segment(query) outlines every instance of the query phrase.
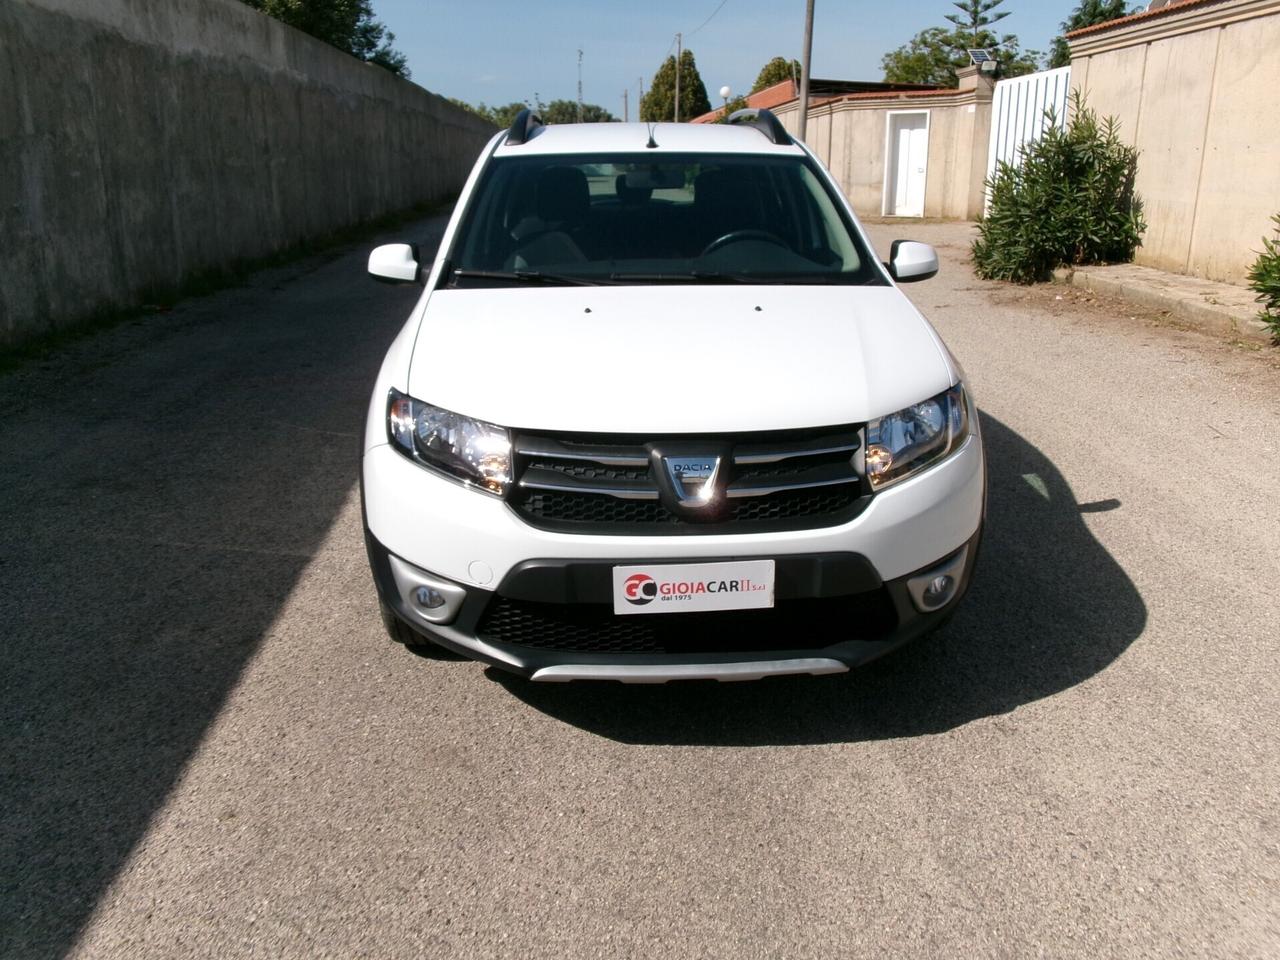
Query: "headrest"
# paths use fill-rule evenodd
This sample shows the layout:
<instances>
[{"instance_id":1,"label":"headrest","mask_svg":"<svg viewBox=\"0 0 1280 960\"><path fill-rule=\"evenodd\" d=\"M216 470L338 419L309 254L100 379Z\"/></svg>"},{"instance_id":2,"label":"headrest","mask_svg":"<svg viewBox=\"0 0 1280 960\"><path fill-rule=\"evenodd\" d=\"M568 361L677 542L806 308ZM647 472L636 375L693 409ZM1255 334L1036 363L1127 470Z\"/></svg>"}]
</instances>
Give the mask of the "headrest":
<instances>
[{"instance_id":1,"label":"headrest","mask_svg":"<svg viewBox=\"0 0 1280 960\"><path fill-rule=\"evenodd\" d=\"M536 188L536 212L538 217L545 222L563 221L580 222L585 219L589 208L589 189L586 176L581 170L570 167L554 167L544 170L539 176Z\"/></svg>"},{"instance_id":2,"label":"headrest","mask_svg":"<svg viewBox=\"0 0 1280 960\"><path fill-rule=\"evenodd\" d=\"M626 205L638 204L647 201L653 192L651 187L628 187L626 174L619 174L615 181L615 192L620 202Z\"/></svg>"}]
</instances>

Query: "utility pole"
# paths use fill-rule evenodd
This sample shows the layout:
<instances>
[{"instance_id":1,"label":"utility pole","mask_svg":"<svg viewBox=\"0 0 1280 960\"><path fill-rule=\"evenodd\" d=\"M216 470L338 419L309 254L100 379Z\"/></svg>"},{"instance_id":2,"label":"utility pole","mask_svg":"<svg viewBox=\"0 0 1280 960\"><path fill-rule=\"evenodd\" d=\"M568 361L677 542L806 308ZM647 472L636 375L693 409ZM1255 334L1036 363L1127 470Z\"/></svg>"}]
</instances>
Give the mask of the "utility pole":
<instances>
[{"instance_id":1,"label":"utility pole","mask_svg":"<svg viewBox=\"0 0 1280 960\"><path fill-rule=\"evenodd\" d=\"M803 141L806 136L809 101L810 69L812 49L814 4L814 0L806 0L806 11L799 96L798 138Z\"/></svg>"},{"instance_id":2,"label":"utility pole","mask_svg":"<svg viewBox=\"0 0 1280 960\"><path fill-rule=\"evenodd\" d=\"M682 34L676 33L676 40L677 49L676 60L675 90L674 113L674 122L678 123L680 118L680 66L682 54Z\"/></svg>"},{"instance_id":3,"label":"utility pole","mask_svg":"<svg viewBox=\"0 0 1280 960\"><path fill-rule=\"evenodd\" d=\"M628 98L629 90L624 89L623 93L624 109L624 122L629 122L629 115Z\"/></svg>"},{"instance_id":4,"label":"utility pole","mask_svg":"<svg viewBox=\"0 0 1280 960\"><path fill-rule=\"evenodd\" d=\"M577 51L578 57L577 103L577 119L579 123L583 123L583 102L582 79L582 69L583 51L580 47Z\"/></svg>"}]
</instances>

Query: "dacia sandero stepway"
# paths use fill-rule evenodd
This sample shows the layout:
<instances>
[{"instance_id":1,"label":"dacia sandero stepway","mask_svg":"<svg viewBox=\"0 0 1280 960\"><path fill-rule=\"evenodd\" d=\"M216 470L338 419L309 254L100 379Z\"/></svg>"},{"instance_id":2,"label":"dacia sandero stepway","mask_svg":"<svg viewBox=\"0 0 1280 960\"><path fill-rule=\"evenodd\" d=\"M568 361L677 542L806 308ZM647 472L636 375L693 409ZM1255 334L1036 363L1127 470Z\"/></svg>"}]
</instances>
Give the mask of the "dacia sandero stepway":
<instances>
[{"instance_id":1,"label":"dacia sandero stepway","mask_svg":"<svg viewBox=\"0 0 1280 960\"><path fill-rule=\"evenodd\" d=\"M408 645L435 644L536 681L740 679L843 672L939 627L966 591L977 555L985 511L985 466L978 417L957 361L896 284L926 279L938 270L936 253L928 245L899 240L883 265L830 173L767 111L741 111L725 124L543 124L527 110L487 144L468 179L433 262L421 263L409 244L385 245L371 252L368 271L382 280L424 284L424 291L386 356L372 394L363 446L362 487L366 543L385 624L392 638Z\"/></svg>"}]
</instances>

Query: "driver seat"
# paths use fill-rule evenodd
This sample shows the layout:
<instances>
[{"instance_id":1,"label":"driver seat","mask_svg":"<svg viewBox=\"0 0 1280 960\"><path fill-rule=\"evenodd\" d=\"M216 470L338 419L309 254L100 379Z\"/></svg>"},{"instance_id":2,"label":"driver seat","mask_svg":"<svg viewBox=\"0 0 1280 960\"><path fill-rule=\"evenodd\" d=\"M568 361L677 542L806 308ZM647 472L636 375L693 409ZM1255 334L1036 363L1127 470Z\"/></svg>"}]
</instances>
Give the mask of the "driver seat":
<instances>
[{"instance_id":1,"label":"driver seat","mask_svg":"<svg viewBox=\"0 0 1280 960\"><path fill-rule=\"evenodd\" d=\"M697 253L718 238L735 231L747 229L764 229L757 183L741 169L722 168L701 172L694 181L693 222L692 234L697 240Z\"/></svg>"}]
</instances>

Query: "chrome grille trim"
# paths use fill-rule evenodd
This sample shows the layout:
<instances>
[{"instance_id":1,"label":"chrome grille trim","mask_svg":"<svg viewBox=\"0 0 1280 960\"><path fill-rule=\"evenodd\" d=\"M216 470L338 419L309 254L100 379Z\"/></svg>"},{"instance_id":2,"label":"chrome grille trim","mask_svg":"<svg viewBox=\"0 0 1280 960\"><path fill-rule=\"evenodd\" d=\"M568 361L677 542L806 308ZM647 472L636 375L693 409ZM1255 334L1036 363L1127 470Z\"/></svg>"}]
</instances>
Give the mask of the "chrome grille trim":
<instances>
[{"instance_id":1,"label":"chrome grille trim","mask_svg":"<svg viewBox=\"0 0 1280 960\"><path fill-rule=\"evenodd\" d=\"M741 486L731 485L725 491L726 496L730 498L759 497L792 490L813 489L861 482L856 474L851 476L825 479L819 479L785 484Z\"/></svg>"},{"instance_id":2,"label":"chrome grille trim","mask_svg":"<svg viewBox=\"0 0 1280 960\"><path fill-rule=\"evenodd\" d=\"M518 483L521 488L569 493L610 496L622 499L657 500L659 496L658 491L655 487L637 483L620 483L610 486L602 486L589 482L581 482L570 477L551 470L535 468L528 468Z\"/></svg>"},{"instance_id":3,"label":"chrome grille trim","mask_svg":"<svg viewBox=\"0 0 1280 960\"><path fill-rule=\"evenodd\" d=\"M704 533L750 526L762 529L775 522L801 528L839 522L871 497L858 460L863 441L861 424L843 426L740 434L605 435L597 434L538 435L517 433L514 437L516 488L511 507L535 525L548 525L548 529L588 529L602 533L610 526L665 528L674 533L695 525ZM697 452L700 440L722 457L727 477L720 489L724 504L702 520L679 513L662 497L666 479L653 453L673 449Z\"/></svg>"},{"instance_id":4,"label":"chrome grille trim","mask_svg":"<svg viewBox=\"0 0 1280 960\"><path fill-rule=\"evenodd\" d=\"M809 448L778 449L757 451L758 444L740 446L734 453L734 463L740 465L752 465L776 463L790 458L827 455L844 452L855 452L861 444L856 440L848 443Z\"/></svg>"},{"instance_id":5,"label":"chrome grille trim","mask_svg":"<svg viewBox=\"0 0 1280 960\"><path fill-rule=\"evenodd\" d=\"M586 445L580 448L567 447L554 441L540 438L536 443L521 443L518 437L515 453L535 459L566 460L597 463L608 466L643 467L648 466L649 458L647 453L634 454L623 452L613 447Z\"/></svg>"}]
</instances>

